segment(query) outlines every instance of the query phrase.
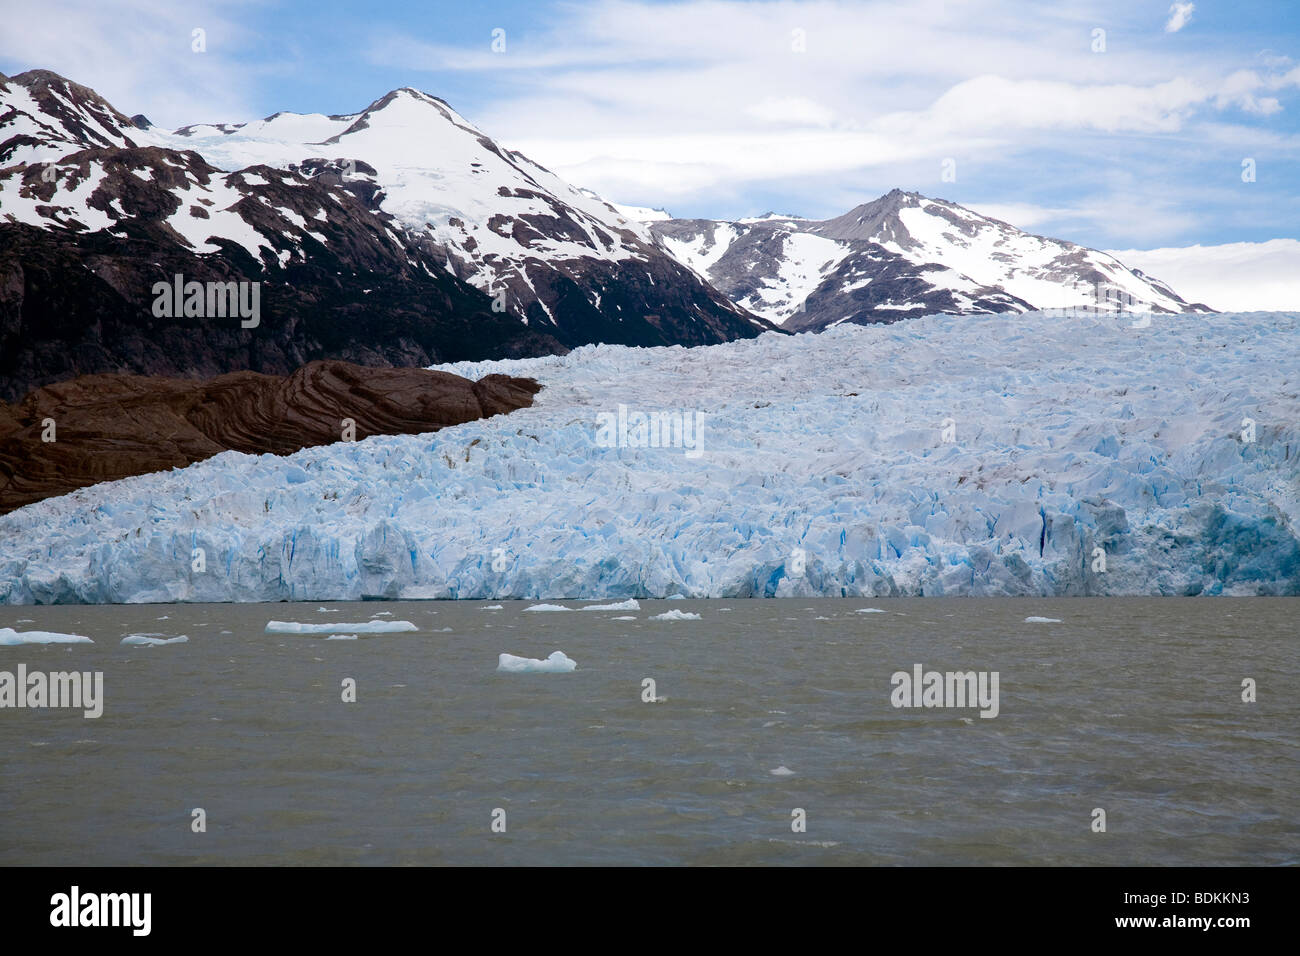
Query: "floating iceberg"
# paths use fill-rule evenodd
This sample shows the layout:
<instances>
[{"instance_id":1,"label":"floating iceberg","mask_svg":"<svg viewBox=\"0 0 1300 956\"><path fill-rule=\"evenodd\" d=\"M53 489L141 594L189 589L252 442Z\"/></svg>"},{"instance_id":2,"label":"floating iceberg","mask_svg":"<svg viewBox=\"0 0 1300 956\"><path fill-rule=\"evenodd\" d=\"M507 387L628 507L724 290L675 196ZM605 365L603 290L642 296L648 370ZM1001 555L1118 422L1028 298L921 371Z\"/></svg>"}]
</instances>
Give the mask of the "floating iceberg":
<instances>
[{"instance_id":1,"label":"floating iceberg","mask_svg":"<svg viewBox=\"0 0 1300 956\"><path fill-rule=\"evenodd\" d=\"M354 634L331 634L325 640L352 641L358 639L358 635Z\"/></svg>"},{"instance_id":2,"label":"floating iceberg","mask_svg":"<svg viewBox=\"0 0 1300 956\"><path fill-rule=\"evenodd\" d=\"M775 335L699 348L582 347L562 356L442 366L472 379L493 372L533 377L545 386L532 407L422 435L380 436L273 457L228 452L182 469L101 484L0 516L0 603L297 601L326 602L419 595L479 601L834 596L1300 594L1300 404L1295 385L1300 359L1300 313L1160 315L1138 328L1130 316L1029 314L930 316L877 326L842 325L819 334ZM638 415L663 410L704 414L698 458L673 447L598 444L599 416L621 406ZM207 573L192 573L194 548L207 552Z\"/></svg>"},{"instance_id":3,"label":"floating iceberg","mask_svg":"<svg viewBox=\"0 0 1300 956\"><path fill-rule=\"evenodd\" d=\"M857 610L854 612L860 614L877 613L888 613L882 609L876 608L862 608Z\"/></svg>"},{"instance_id":4,"label":"floating iceberg","mask_svg":"<svg viewBox=\"0 0 1300 956\"><path fill-rule=\"evenodd\" d=\"M555 651L544 660L525 658L503 653L499 655L498 671L513 673L558 673L571 672L576 669L576 662L569 658L560 651Z\"/></svg>"},{"instance_id":5,"label":"floating iceberg","mask_svg":"<svg viewBox=\"0 0 1300 956\"><path fill-rule=\"evenodd\" d=\"M657 615L653 615L648 619L659 621L690 621L701 620L701 616L697 613L689 612L684 612L677 609L673 609Z\"/></svg>"},{"instance_id":6,"label":"floating iceberg","mask_svg":"<svg viewBox=\"0 0 1300 956\"><path fill-rule=\"evenodd\" d=\"M412 632L420 630L415 624L407 621L386 621L372 620L367 622L353 623L332 623L314 624L294 622L270 621L266 626L264 634L300 634L305 635L338 634L346 632L372 634L406 632Z\"/></svg>"},{"instance_id":7,"label":"floating iceberg","mask_svg":"<svg viewBox=\"0 0 1300 956\"><path fill-rule=\"evenodd\" d=\"M586 606L581 609L585 611L623 611L640 610L640 603L635 599L630 599L626 601L615 603Z\"/></svg>"},{"instance_id":8,"label":"floating iceberg","mask_svg":"<svg viewBox=\"0 0 1300 956\"><path fill-rule=\"evenodd\" d=\"M549 604L537 604L525 608L525 611L532 612L552 612L569 611L573 609L561 605Z\"/></svg>"},{"instance_id":9,"label":"floating iceberg","mask_svg":"<svg viewBox=\"0 0 1300 956\"><path fill-rule=\"evenodd\" d=\"M1024 623L1061 623L1061 620L1052 618L1035 616L1031 616L1026 618L1025 619Z\"/></svg>"},{"instance_id":10,"label":"floating iceberg","mask_svg":"<svg viewBox=\"0 0 1300 956\"><path fill-rule=\"evenodd\" d=\"M80 635L40 631L19 632L8 628L0 628L0 646L10 646L34 644L75 643L94 643L90 638Z\"/></svg>"},{"instance_id":11,"label":"floating iceberg","mask_svg":"<svg viewBox=\"0 0 1300 956\"><path fill-rule=\"evenodd\" d=\"M124 637L120 643L124 645L135 645L158 646L180 643L187 643L189 640L187 634L169 638L162 635L146 634L133 634Z\"/></svg>"}]
</instances>

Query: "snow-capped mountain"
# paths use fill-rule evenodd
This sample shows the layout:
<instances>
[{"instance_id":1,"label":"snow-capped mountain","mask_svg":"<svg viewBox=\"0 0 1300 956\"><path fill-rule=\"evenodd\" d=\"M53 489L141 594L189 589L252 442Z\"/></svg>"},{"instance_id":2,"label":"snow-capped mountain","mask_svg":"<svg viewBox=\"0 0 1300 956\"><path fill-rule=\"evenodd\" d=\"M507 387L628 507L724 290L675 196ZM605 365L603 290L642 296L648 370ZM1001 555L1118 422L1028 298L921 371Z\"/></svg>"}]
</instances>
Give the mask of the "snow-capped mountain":
<instances>
[{"instance_id":1,"label":"snow-capped mountain","mask_svg":"<svg viewBox=\"0 0 1300 956\"><path fill-rule=\"evenodd\" d=\"M357 114L337 116L279 113L258 122L237 125L185 127L170 134L153 131L160 145L195 150L224 170L262 164L318 174L327 161L342 174L343 185L364 194L373 207L391 215L416 241L444 251L447 270L495 299L508 312L571 346L591 341L616 341L628 344L701 344L761 333L769 326L740 310L659 248L646 228L589 192L573 187L522 154L500 147L442 100L408 87L388 93Z\"/></svg>"},{"instance_id":2,"label":"snow-capped mountain","mask_svg":"<svg viewBox=\"0 0 1300 956\"><path fill-rule=\"evenodd\" d=\"M160 130L142 116L128 118L92 90L47 71L30 71L0 83L0 398L75 374L112 371L208 375L245 368L283 374L314 358L340 358L364 364L420 364L462 359L549 354L596 340L634 344L704 344L757 335L772 326L735 305L659 247L643 227L528 160L493 143L440 100L410 89L394 91L357 114L342 116L279 114L248 124ZM255 280L266 284L265 318L255 334L230 323L158 320L149 313L152 285L179 272L197 281Z\"/></svg>"},{"instance_id":3,"label":"snow-capped mountain","mask_svg":"<svg viewBox=\"0 0 1300 956\"><path fill-rule=\"evenodd\" d=\"M656 221L646 224L663 246L740 305L790 330L817 330L845 321L866 324L936 313L964 314L1082 307L1162 313L1211 310L1204 305L1187 303L1162 282L1127 267L1109 255L1068 242L1030 234L950 202L897 190L830 220L813 220L773 215L733 222L693 219Z\"/></svg>"}]
</instances>

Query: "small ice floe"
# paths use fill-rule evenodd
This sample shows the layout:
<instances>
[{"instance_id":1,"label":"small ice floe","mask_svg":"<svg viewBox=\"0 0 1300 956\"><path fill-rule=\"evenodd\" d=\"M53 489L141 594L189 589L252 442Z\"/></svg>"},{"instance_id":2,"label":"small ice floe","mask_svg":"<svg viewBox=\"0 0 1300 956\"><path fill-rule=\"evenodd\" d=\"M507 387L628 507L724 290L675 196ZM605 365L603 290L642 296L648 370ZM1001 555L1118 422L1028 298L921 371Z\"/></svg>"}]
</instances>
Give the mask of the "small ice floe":
<instances>
[{"instance_id":1,"label":"small ice floe","mask_svg":"<svg viewBox=\"0 0 1300 956\"><path fill-rule=\"evenodd\" d=\"M814 840L798 840L778 838L768 838L768 843L779 843L804 847L833 848L840 845L840 841Z\"/></svg>"},{"instance_id":2,"label":"small ice floe","mask_svg":"<svg viewBox=\"0 0 1300 956\"><path fill-rule=\"evenodd\" d=\"M160 646L179 643L188 643L188 635L182 635L170 638L160 634L132 634L122 638L121 645L128 645Z\"/></svg>"},{"instance_id":3,"label":"small ice floe","mask_svg":"<svg viewBox=\"0 0 1300 956\"><path fill-rule=\"evenodd\" d=\"M875 613L886 613L885 609L873 608L860 608L854 612L860 614Z\"/></svg>"},{"instance_id":4,"label":"small ice floe","mask_svg":"<svg viewBox=\"0 0 1300 956\"><path fill-rule=\"evenodd\" d=\"M372 618L381 617L393 617L393 612L377 612L372 614Z\"/></svg>"},{"instance_id":5,"label":"small ice floe","mask_svg":"<svg viewBox=\"0 0 1300 956\"><path fill-rule=\"evenodd\" d=\"M339 633L373 634L380 633L409 632L418 631L418 627L409 621L377 621L373 620L368 622L312 624L293 622L271 621L266 625L265 634L296 634L313 635Z\"/></svg>"},{"instance_id":6,"label":"small ice floe","mask_svg":"<svg viewBox=\"0 0 1300 956\"><path fill-rule=\"evenodd\" d=\"M317 608L317 613L337 613L339 609L333 609L322 606Z\"/></svg>"},{"instance_id":7,"label":"small ice floe","mask_svg":"<svg viewBox=\"0 0 1300 956\"><path fill-rule=\"evenodd\" d=\"M569 658L562 652L557 651L544 660L525 658L503 653L499 655L498 671L512 673L564 673L576 670L576 662Z\"/></svg>"},{"instance_id":8,"label":"small ice floe","mask_svg":"<svg viewBox=\"0 0 1300 956\"><path fill-rule=\"evenodd\" d=\"M640 605L636 599L629 599L623 602L586 606L581 609L585 611L626 611L641 610Z\"/></svg>"},{"instance_id":9,"label":"small ice floe","mask_svg":"<svg viewBox=\"0 0 1300 956\"><path fill-rule=\"evenodd\" d=\"M610 620L621 621L637 620L637 617L634 615L628 615L624 616L615 616Z\"/></svg>"},{"instance_id":10,"label":"small ice floe","mask_svg":"<svg viewBox=\"0 0 1300 956\"><path fill-rule=\"evenodd\" d=\"M55 632L37 631L20 632L9 628L0 628L0 646L12 646L34 644L66 644L95 643L88 637L80 635Z\"/></svg>"},{"instance_id":11,"label":"small ice floe","mask_svg":"<svg viewBox=\"0 0 1300 956\"><path fill-rule=\"evenodd\" d=\"M783 765L781 765L774 769L770 770L770 773L775 776L786 776L793 775L794 771Z\"/></svg>"},{"instance_id":12,"label":"small ice floe","mask_svg":"<svg viewBox=\"0 0 1300 956\"><path fill-rule=\"evenodd\" d=\"M542 603L530 606L524 610L531 612L549 612L568 611L573 609L560 605Z\"/></svg>"},{"instance_id":13,"label":"small ice floe","mask_svg":"<svg viewBox=\"0 0 1300 956\"><path fill-rule=\"evenodd\" d=\"M158 617L157 620L161 621L170 620L169 616L165 615L164 616Z\"/></svg>"},{"instance_id":14,"label":"small ice floe","mask_svg":"<svg viewBox=\"0 0 1300 956\"><path fill-rule=\"evenodd\" d=\"M445 628L435 630L433 633L447 633L453 631L453 627L443 627Z\"/></svg>"},{"instance_id":15,"label":"small ice floe","mask_svg":"<svg viewBox=\"0 0 1300 956\"><path fill-rule=\"evenodd\" d=\"M1061 620L1052 618L1035 616L1026 617L1024 623L1061 623Z\"/></svg>"},{"instance_id":16,"label":"small ice floe","mask_svg":"<svg viewBox=\"0 0 1300 956\"><path fill-rule=\"evenodd\" d=\"M651 616L650 620L667 621L678 621L701 620L701 616L697 613L685 612L675 609L660 614Z\"/></svg>"},{"instance_id":17,"label":"small ice floe","mask_svg":"<svg viewBox=\"0 0 1300 956\"><path fill-rule=\"evenodd\" d=\"M483 606L478 609L480 610L499 610L503 609L503 605L498 604L494 605Z\"/></svg>"},{"instance_id":18,"label":"small ice floe","mask_svg":"<svg viewBox=\"0 0 1300 956\"><path fill-rule=\"evenodd\" d=\"M359 635L353 634L330 634L325 640L337 640L341 641L350 640L357 640Z\"/></svg>"}]
</instances>

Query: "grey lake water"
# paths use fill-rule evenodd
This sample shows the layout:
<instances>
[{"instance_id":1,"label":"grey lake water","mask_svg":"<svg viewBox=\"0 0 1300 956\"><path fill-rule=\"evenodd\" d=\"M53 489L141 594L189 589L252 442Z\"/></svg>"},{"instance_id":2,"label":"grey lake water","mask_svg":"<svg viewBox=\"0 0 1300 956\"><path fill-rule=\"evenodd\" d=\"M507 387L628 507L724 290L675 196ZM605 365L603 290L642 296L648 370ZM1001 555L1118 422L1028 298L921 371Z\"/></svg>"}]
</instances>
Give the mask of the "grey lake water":
<instances>
[{"instance_id":1,"label":"grey lake water","mask_svg":"<svg viewBox=\"0 0 1300 956\"><path fill-rule=\"evenodd\" d=\"M817 864L1248 865L1300 863L1300 602L1294 599L928 599L642 601L640 611L528 612L531 602L437 602L21 607L0 610L0 627L84 634L95 644L0 646L0 671L103 671L103 716L93 720L72 709L0 709L0 864ZM896 708L891 674L923 670L998 672L998 713L988 719L971 707ZM419 631L339 640L263 632L268 620L326 623L369 621L376 614L417 624ZM574 673L497 673L499 653L542 659L558 649L578 663ZM190 638L167 646L121 646L121 638L136 632ZM693 612L700 620L651 621L667 609ZM1242 701L1245 679L1255 681L1256 702ZM356 702L344 702L346 679L355 681ZM202 808L207 829L195 833L195 808Z\"/></svg>"}]
</instances>

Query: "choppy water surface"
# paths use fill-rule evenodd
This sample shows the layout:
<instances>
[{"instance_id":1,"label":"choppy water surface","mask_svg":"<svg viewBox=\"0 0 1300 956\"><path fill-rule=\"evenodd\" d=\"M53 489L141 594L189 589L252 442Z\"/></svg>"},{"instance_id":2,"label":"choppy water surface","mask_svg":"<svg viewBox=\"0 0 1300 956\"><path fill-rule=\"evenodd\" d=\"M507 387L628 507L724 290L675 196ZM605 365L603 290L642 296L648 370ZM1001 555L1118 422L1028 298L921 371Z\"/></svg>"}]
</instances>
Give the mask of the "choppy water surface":
<instances>
[{"instance_id":1,"label":"choppy water surface","mask_svg":"<svg viewBox=\"0 0 1300 956\"><path fill-rule=\"evenodd\" d=\"M1300 603L1293 599L993 599L642 601L640 611L527 612L530 602L440 602L10 608L0 615L0 627L85 634L96 644L0 647L0 670L102 670L105 715L93 721L72 710L0 710L0 864L250 863L255 864L1271 864L1300 862ZM999 715L983 720L975 709L895 709L890 702L892 673L924 669L999 672ZM421 630L345 641L262 633L271 619L313 623L366 621L382 611ZM557 649L579 664L570 674L498 674L498 653L544 658ZM189 642L156 647L119 645L132 634L188 635ZM658 622L649 617L670 609L699 613L699 621ZM1258 682L1258 702L1242 703L1242 678ZM1107 833L1091 832L1094 807L1106 809ZM192 809L206 810L207 832L191 832ZM356 681L357 703L341 700L346 677ZM791 831L795 808L806 812L806 833ZM505 810L506 833L491 831L495 809ZM643 703L645 678L654 679L657 703Z\"/></svg>"}]
</instances>

